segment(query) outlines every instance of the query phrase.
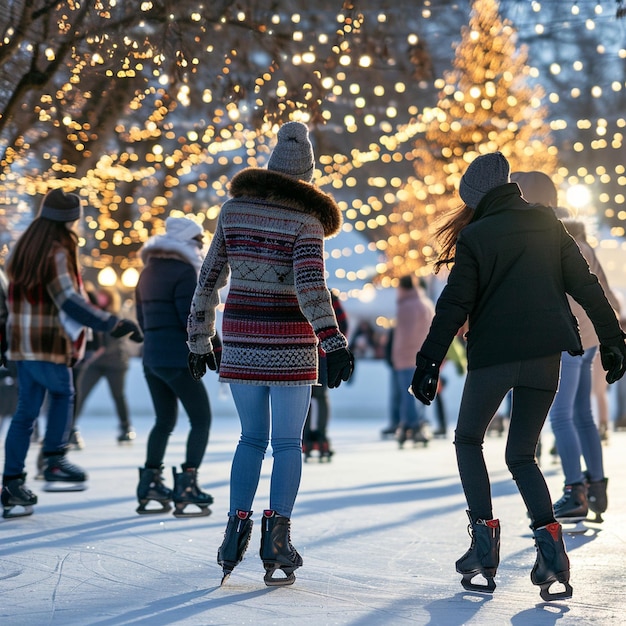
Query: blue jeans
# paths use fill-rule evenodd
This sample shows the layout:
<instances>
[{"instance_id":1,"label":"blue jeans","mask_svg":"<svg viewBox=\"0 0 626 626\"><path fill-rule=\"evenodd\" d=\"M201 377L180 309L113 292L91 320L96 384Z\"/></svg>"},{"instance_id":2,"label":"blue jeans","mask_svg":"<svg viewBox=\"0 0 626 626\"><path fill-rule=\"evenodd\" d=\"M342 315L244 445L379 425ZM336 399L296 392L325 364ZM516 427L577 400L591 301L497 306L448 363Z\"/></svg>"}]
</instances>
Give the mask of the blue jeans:
<instances>
[{"instance_id":1,"label":"blue jeans","mask_svg":"<svg viewBox=\"0 0 626 626\"><path fill-rule=\"evenodd\" d=\"M409 368L407 369L396 369L394 380L398 394L399 404L399 423L402 427L416 429L425 419L425 406L417 401L413 395L408 392L411 383L415 368Z\"/></svg>"},{"instance_id":2,"label":"blue jeans","mask_svg":"<svg viewBox=\"0 0 626 626\"><path fill-rule=\"evenodd\" d=\"M74 390L71 369L64 365L41 361L17 361L18 389L18 404L5 440L5 455L4 476L16 476L23 473L25 460L29 447L34 423L40 412L46 392L48 393L48 405L46 429L43 447L44 453L64 452L68 441L73 412Z\"/></svg>"},{"instance_id":3,"label":"blue jeans","mask_svg":"<svg viewBox=\"0 0 626 626\"><path fill-rule=\"evenodd\" d=\"M555 437L557 450L560 456L566 485L583 482L584 477L581 466L581 454L584 459L586 467L592 481L598 481L604 478L603 462L601 440L593 417L591 400L592 363L598 347L594 347L585 350L584 355L575 357L563 352L561 359L561 371L559 388L550 412L550 423Z\"/></svg>"},{"instance_id":4,"label":"blue jeans","mask_svg":"<svg viewBox=\"0 0 626 626\"><path fill-rule=\"evenodd\" d=\"M291 515L300 484L302 468L302 434L311 398L311 386L262 386L242 384L231 384L230 386L241 424L241 434L232 463L230 482L230 515L234 515L237 510L250 511L258 485L262 464L270 439L270 426L273 457L270 487L270 508L287 517Z\"/></svg>"}]
</instances>

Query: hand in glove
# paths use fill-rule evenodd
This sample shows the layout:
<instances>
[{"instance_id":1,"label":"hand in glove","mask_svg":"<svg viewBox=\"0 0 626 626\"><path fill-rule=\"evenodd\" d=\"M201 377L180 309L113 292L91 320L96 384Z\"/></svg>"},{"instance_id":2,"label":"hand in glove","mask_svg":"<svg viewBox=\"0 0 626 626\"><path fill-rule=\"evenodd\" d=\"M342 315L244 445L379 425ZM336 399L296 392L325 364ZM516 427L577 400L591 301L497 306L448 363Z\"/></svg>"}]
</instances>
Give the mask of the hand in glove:
<instances>
[{"instance_id":1,"label":"hand in glove","mask_svg":"<svg viewBox=\"0 0 626 626\"><path fill-rule=\"evenodd\" d=\"M611 384L622 378L626 370L626 346L623 335L615 345L600 344L600 356L603 369L607 372L606 377L606 381Z\"/></svg>"},{"instance_id":2,"label":"hand in glove","mask_svg":"<svg viewBox=\"0 0 626 626\"><path fill-rule=\"evenodd\" d=\"M188 356L188 367L192 377L195 381L200 381L206 372L207 367L213 371L218 371L219 367L219 364L214 352L212 352L205 354L197 354L190 352Z\"/></svg>"},{"instance_id":3,"label":"hand in glove","mask_svg":"<svg viewBox=\"0 0 626 626\"><path fill-rule=\"evenodd\" d=\"M130 340L137 343L143 343L143 334L136 322L126 319L120 319L110 332L110 335L115 338L120 338L130 334Z\"/></svg>"},{"instance_id":4,"label":"hand in glove","mask_svg":"<svg viewBox=\"0 0 626 626\"><path fill-rule=\"evenodd\" d=\"M409 391L416 399L426 405L430 405L436 396L438 384L440 363L426 357L418 352L416 358L416 367Z\"/></svg>"},{"instance_id":5,"label":"hand in glove","mask_svg":"<svg viewBox=\"0 0 626 626\"><path fill-rule=\"evenodd\" d=\"M346 347L326 353L326 360L328 384L329 389L339 387L342 381L347 381L352 374L354 367L354 358L351 352Z\"/></svg>"}]
</instances>

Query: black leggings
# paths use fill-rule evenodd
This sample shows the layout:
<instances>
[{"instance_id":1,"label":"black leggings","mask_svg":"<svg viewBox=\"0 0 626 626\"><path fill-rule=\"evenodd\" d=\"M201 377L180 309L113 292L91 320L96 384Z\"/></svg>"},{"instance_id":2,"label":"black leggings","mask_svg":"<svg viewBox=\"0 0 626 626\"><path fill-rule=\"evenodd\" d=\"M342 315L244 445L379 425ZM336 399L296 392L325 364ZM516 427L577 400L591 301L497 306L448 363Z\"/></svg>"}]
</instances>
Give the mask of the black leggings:
<instances>
[{"instance_id":1,"label":"black leggings","mask_svg":"<svg viewBox=\"0 0 626 626\"><path fill-rule=\"evenodd\" d=\"M472 520L493 518L490 481L484 459L483 446L486 429L509 390L513 389L511 416L506 446L505 461L516 483L531 518L533 528L538 528L555 521L550 494L535 457L537 443L558 386L560 353L549 357L514 362L472 370L468 372L463 392L455 436L456 455L461 481Z\"/></svg>"},{"instance_id":2,"label":"black leggings","mask_svg":"<svg viewBox=\"0 0 626 626\"><path fill-rule=\"evenodd\" d=\"M147 447L146 467L159 468L163 462L169 438L177 423L179 399L188 416L191 427L187 439L185 462L182 467L199 468L208 443L211 420L211 411L207 392L202 381L194 381L187 368L144 367L144 373L152 399L156 415L156 421L149 435Z\"/></svg>"}]
</instances>

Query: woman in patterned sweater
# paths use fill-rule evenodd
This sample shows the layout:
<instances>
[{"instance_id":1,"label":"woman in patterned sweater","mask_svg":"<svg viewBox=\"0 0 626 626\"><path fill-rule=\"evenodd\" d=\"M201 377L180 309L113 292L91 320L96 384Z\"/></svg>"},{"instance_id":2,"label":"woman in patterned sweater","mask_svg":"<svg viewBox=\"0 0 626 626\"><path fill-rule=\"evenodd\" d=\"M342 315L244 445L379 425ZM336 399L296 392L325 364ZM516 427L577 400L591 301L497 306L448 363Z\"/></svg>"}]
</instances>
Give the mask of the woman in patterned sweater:
<instances>
[{"instance_id":1,"label":"woman in patterned sweater","mask_svg":"<svg viewBox=\"0 0 626 626\"><path fill-rule=\"evenodd\" d=\"M230 286L224 309L222 329L223 352L219 372L221 381L229 383L243 429L232 464L229 520L217 560L224 570L224 581L242 557L250 538L252 505L258 485L262 462L271 437L273 456L269 508L264 511L262 522L261 555L266 571L265 581L267 585L290 584L295 580L293 572L303 561L289 540L290 519L300 483L302 465L301 438L313 386L318 379L318 341L326 354L329 387L336 387L352 373L353 361L344 336L339 330L324 275L324 238L339 233L342 213L333 199L310 184L314 168L313 153L306 126L294 121L279 128L278 141L266 169L247 169L234 176L230 188L232 198L223 205L214 237L200 273L188 322L189 365L193 375L200 378L208 368L217 370L211 340L215 333L215 310L219 302L219 290L226 285L230 273ZM273 578L273 571L283 569L285 577Z\"/></svg>"}]
</instances>

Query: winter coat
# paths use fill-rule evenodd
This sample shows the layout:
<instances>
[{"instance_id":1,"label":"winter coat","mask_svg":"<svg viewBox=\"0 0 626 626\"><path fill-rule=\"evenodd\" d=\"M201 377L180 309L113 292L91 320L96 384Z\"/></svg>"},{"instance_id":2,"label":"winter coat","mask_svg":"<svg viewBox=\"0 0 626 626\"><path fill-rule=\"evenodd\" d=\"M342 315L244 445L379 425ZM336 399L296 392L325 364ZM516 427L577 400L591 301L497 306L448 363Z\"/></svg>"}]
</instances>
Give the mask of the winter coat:
<instances>
[{"instance_id":1,"label":"winter coat","mask_svg":"<svg viewBox=\"0 0 626 626\"><path fill-rule=\"evenodd\" d=\"M231 198L222 206L213 240L202 267L188 322L188 343L192 353L205 354L212 350L211 338L215 332L215 310L219 302L219 290L226 285L230 273L230 285L224 308L222 327L223 350L220 371L220 381L251 384L294 385L316 384L318 374L317 341L326 353L346 347L346 340L339 330L324 275L324 238L337 233L341 225L341 212L333 199L310 184L273 171L255 168L242 171L233 178L230 188Z\"/></svg>"},{"instance_id":2,"label":"winter coat","mask_svg":"<svg viewBox=\"0 0 626 626\"><path fill-rule=\"evenodd\" d=\"M150 238L141 249L140 255L144 265L136 287L136 311L139 324L144 334L143 353L143 364L150 367L187 368L188 349L186 343L187 337L186 326L192 298L197 282L197 273L202 261L201 250L191 241L183 242L165 234Z\"/></svg>"},{"instance_id":3,"label":"winter coat","mask_svg":"<svg viewBox=\"0 0 626 626\"><path fill-rule=\"evenodd\" d=\"M550 208L524 201L517 183L509 183L493 189L484 196L476 209L473 221L460 232L457 242L455 261L446 286L437 302L436 315L420 352L441 363L456 332L468 318L467 349L469 370L514 361L542 357L566 351L581 355L582 347L576 319L568 306L567 293L583 306L593 323L601 342L620 339L621 331L617 319L595 275L591 272L577 245Z\"/></svg>"},{"instance_id":4,"label":"winter coat","mask_svg":"<svg viewBox=\"0 0 626 626\"><path fill-rule=\"evenodd\" d=\"M10 282L9 287L8 305L9 313L8 325L9 348L9 359L16 361L43 361L72 366L84 355L84 343L86 336L86 328L91 328L97 331L109 332L117 323L118 317L89 305L82 293L80 278L71 271L67 250L59 244L52 247L50 260L51 276L49 283L29 292ZM77 332L77 337L72 337L72 332Z\"/></svg>"},{"instance_id":5,"label":"winter coat","mask_svg":"<svg viewBox=\"0 0 626 626\"><path fill-rule=\"evenodd\" d=\"M600 283L611 305L615 311L619 311L620 305L611 291L609 287L607 279L602 267L593 249L586 240L584 228L584 224L568 219L564 221L565 227L575 240L589 265L590 271L597 276ZM583 349L587 349L598 345L598 338L596 334L592 323L589 317L585 312L584 308L568 295L568 300L572 311L578 321Z\"/></svg>"},{"instance_id":6,"label":"winter coat","mask_svg":"<svg viewBox=\"0 0 626 626\"><path fill-rule=\"evenodd\" d=\"M434 315L434 306L431 300L424 295L420 290L399 288L397 295L397 310L391 356L393 368L397 370L414 368L415 363L415 356L425 339Z\"/></svg>"}]
</instances>

